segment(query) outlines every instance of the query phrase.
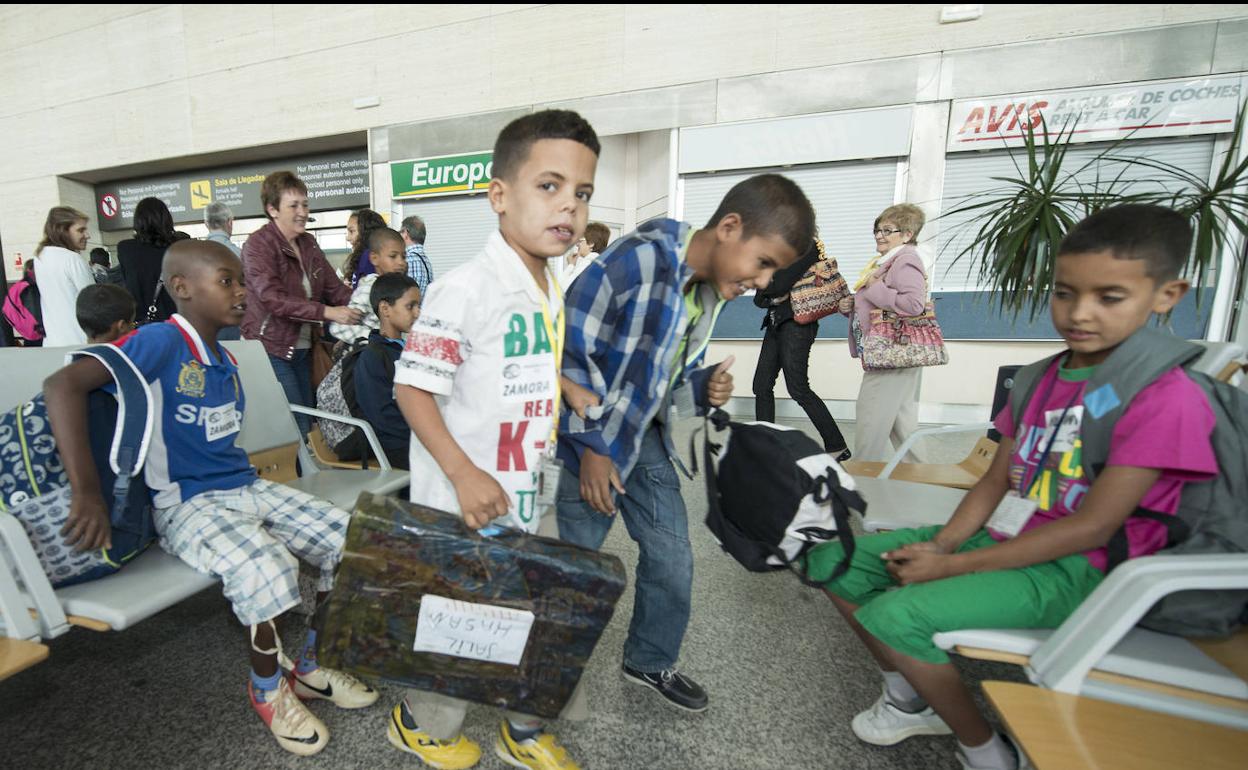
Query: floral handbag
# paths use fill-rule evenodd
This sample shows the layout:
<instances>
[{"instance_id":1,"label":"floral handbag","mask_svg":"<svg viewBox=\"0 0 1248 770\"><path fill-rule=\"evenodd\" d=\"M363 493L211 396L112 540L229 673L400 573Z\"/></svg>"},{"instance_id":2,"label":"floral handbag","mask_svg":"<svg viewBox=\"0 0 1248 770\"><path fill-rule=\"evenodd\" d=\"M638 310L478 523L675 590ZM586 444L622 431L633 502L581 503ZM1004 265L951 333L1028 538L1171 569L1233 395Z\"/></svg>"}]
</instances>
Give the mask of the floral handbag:
<instances>
[{"instance_id":1,"label":"floral handbag","mask_svg":"<svg viewBox=\"0 0 1248 770\"><path fill-rule=\"evenodd\" d=\"M819 258L794 285L790 293L790 299L794 320L799 324L809 324L837 312L840 300L851 295L846 281L840 273L835 259L830 259L825 256L823 242L816 238L816 243L819 253Z\"/></svg>"},{"instance_id":2,"label":"floral handbag","mask_svg":"<svg viewBox=\"0 0 1248 770\"><path fill-rule=\"evenodd\" d=\"M929 301L921 314L911 317L902 317L892 311L880 309L871 310L869 328L863 330L863 342L861 348L861 359L864 370L887 370L948 364L948 356L941 329L937 321L933 303Z\"/></svg>"}]
</instances>

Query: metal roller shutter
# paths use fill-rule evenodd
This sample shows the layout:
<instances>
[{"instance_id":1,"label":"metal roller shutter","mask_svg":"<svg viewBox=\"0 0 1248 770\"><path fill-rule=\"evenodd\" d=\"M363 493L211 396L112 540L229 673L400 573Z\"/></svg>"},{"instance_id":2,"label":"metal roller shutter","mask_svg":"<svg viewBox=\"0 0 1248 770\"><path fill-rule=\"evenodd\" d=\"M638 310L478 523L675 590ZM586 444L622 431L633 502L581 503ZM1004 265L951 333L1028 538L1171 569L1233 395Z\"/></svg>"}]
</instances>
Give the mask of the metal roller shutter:
<instances>
[{"instance_id":1,"label":"metal roller shutter","mask_svg":"<svg viewBox=\"0 0 1248 770\"><path fill-rule=\"evenodd\" d=\"M489 236L498 226L497 215L492 211L486 195L450 196L403 203L403 216L419 215L427 226L426 249L436 279L475 256L482 250Z\"/></svg>"},{"instance_id":2,"label":"metal roller shutter","mask_svg":"<svg viewBox=\"0 0 1248 770\"><path fill-rule=\"evenodd\" d=\"M890 159L836 163L774 169L758 169L744 172L689 175L684 177L683 220L697 227L705 226L730 188L748 177L762 173L779 173L791 179L801 187L812 203L827 254L836 259L843 275L852 282L874 254L874 239L870 232L873 221L884 209L893 204L896 185L897 160Z\"/></svg>"}]
</instances>

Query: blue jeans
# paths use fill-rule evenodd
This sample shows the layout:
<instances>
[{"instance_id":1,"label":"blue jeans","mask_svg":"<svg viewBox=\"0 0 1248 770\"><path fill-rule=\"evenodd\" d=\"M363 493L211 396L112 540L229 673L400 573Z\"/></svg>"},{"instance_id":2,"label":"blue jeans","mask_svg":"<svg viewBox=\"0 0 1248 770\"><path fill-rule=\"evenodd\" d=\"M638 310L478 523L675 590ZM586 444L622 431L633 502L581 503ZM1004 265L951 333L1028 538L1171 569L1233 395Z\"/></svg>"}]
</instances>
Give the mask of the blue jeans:
<instances>
[{"instance_id":1,"label":"blue jeans","mask_svg":"<svg viewBox=\"0 0 1248 770\"><path fill-rule=\"evenodd\" d=\"M624 650L624 664L649 674L675 666L690 617L693 563L685 504L681 495L678 475L667 455L659 428L652 424L645 433L638 462L625 481L626 494L617 498L617 504L629 533L640 549L636 578L634 609ZM561 475L557 502L560 539L595 550L600 548L616 517L601 515L581 498L578 478L565 469Z\"/></svg>"},{"instance_id":2,"label":"blue jeans","mask_svg":"<svg viewBox=\"0 0 1248 770\"><path fill-rule=\"evenodd\" d=\"M311 362L309 349L300 349L295 351L293 356L289 361L270 355L268 356L276 376L290 404L311 407L313 404L311 382ZM311 420L307 415L295 414L295 419L302 437L306 440L311 427Z\"/></svg>"}]
</instances>

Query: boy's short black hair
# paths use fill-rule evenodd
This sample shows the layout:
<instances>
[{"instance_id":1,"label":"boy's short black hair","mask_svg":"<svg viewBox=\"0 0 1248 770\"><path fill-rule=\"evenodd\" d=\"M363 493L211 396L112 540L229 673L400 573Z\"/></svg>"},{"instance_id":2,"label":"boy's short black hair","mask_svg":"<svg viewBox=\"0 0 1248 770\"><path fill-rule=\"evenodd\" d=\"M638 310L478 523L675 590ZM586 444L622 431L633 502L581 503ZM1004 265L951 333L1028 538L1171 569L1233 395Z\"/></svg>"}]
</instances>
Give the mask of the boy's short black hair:
<instances>
[{"instance_id":1,"label":"boy's short black hair","mask_svg":"<svg viewBox=\"0 0 1248 770\"><path fill-rule=\"evenodd\" d=\"M89 260L90 264L99 265L106 268L110 266L110 255L106 248L99 247L91 249Z\"/></svg>"},{"instance_id":2,"label":"boy's short black hair","mask_svg":"<svg viewBox=\"0 0 1248 770\"><path fill-rule=\"evenodd\" d=\"M398 242L401 251L404 245L401 235L396 231L388 227L382 227L372 231L368 240L368 247L371 252L377 252L385 242L389 241Z\"/></svg>"},{"instance_id":3,"label":"boy's short black hair","mask_svg":"<svg viewBox=\"0 0 1248 770\"><path fill-rule=\"evenodd\" d=\"M751 177L733 186L725 196L707 224L707 228L715 228L726 215L736 212L741 218L744 237L778 235L799 255L805 254L813 242L815 230L815 213L807 197L798 185L786 177L776 174L764 174Z\"/></svg>"},{"instance_id":4,"label":"boy's short black hair","mask_svg":"<svg viewBox=\"0 0 1248 770\"><path fill-rule=\"evenodd\" d=\"M118 321L134 322L136 306L133 298L125 289L114 284L95 284L85 287L78 295L76 301L76 317L80 326L88 336L92 338L105 333Z\"/></svg>"},{"instance_id":5,"label":"boy's short black hair","mask_svg":"<svg viewBox=\"0 0 1248 770\"><path fill-rule=\"evenodd\" d=\"M380 316L379 306L383 301L393 305L410 289L419 286L418 282L404 272L383 274L378 276L370 291L369 300L374 313Z\"/></svg>"},{"instance_id":6,"label":"boy's short black hair","mask_svg":"<svg viewBox=\"0 0 1248 770\"><path fill-rule=\"evenodd\" d=\"M544 139L567 139L578 142L589 148L596 156L600 154L601 147L593 127L576 112L565 110L542 110L511 121L500 133L493 149L491 174L493 178L510 179L525 161L534 142Z\"/></svg>"},{"instance_id":7,"label":"boy's short black hair","mask_svg":"<svg viewBox=\"0 0 1248 770\"><path fill-rule=\"evenodd\" d=\"M1062 241L1057 256L1089 253L1109 250L1116 259L1145 259L1147 275L1158 282L1172 280L1179 277L1190 255L1193 235L1190 223L1183 215L1162 206L1142 204L1124 204L1104 209L1086 218L1074 226Z\"/></svg>"}]
</instances>

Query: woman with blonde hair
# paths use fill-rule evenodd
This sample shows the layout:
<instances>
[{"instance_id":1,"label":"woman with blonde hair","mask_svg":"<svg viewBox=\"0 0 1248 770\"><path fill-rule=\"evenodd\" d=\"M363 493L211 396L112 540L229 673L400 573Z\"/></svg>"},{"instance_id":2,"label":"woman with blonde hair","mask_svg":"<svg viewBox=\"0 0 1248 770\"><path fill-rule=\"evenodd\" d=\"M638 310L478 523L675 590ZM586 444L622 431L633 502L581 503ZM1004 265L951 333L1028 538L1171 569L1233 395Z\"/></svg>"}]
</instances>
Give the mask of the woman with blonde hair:
<instances>
[{"instance_id":1,"label":"woman with blonde hair","mask_svg":"<svg viewBox=\"0 0 1248 770\"><path fill-rule=\"evenodd\" d=\"M77 322L76 307L77 296L82 289L95 284L93 274L80 253L87 247L88 235L87 231L88 217L77 209L59 206L50 209L44 227L44 234L35 251L35 272L39 285L46 348L85 344L88 338Z\"/></svg>"},{"instance_id":2,"label":"woman with blonde hair","mask_svg":"<svg viewBox=\"0 0 1248 770\"><path fill-rule=\"evenodd\" d=\"M873 231L878 254L868 264L853 287L854 295L842 301L839 310L850 318L849 344L853 357L860 357L864 337L870 327L871 311L878 308L891 311L902 317L913 317L924 313L927 297L927 275L917 247L917 237L925 222L923 211L914 204L898 204L885 209L875 221ZM918 426L918 395L921 367L865 371L856 406L855 443L853 453L856 460L881 462L889 460L895 451ZM918 461L908 453L907 460Z\"/></svg>"}]
</instances>

